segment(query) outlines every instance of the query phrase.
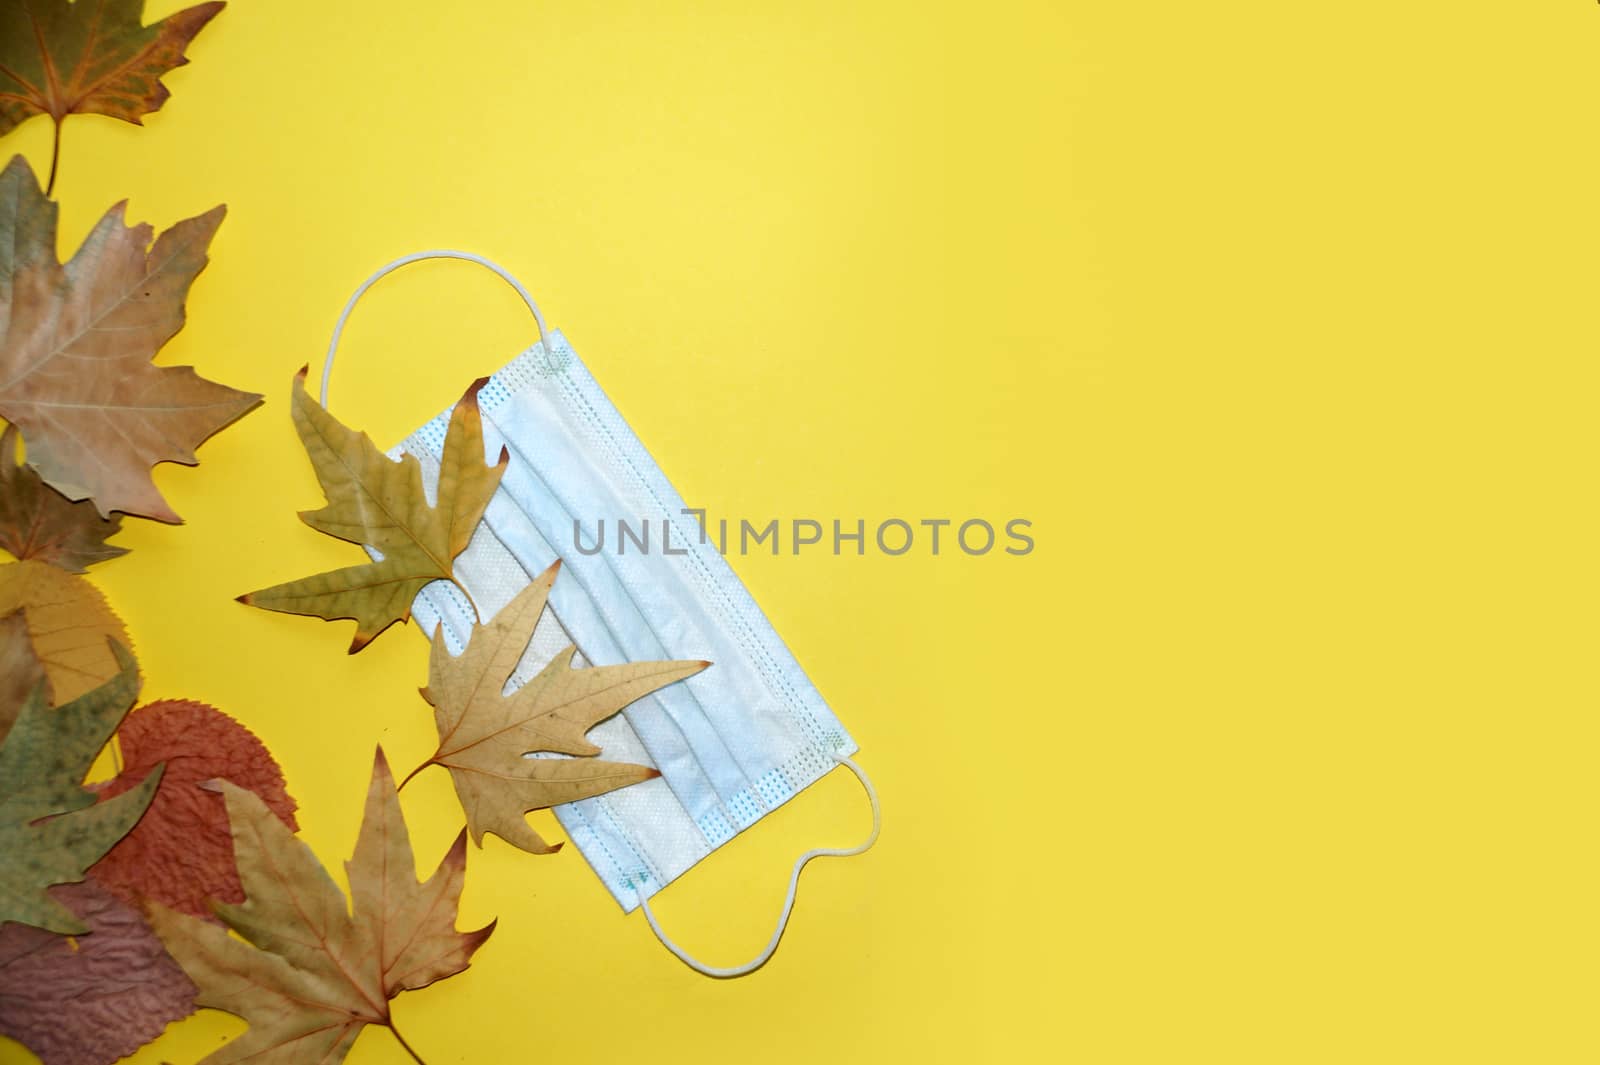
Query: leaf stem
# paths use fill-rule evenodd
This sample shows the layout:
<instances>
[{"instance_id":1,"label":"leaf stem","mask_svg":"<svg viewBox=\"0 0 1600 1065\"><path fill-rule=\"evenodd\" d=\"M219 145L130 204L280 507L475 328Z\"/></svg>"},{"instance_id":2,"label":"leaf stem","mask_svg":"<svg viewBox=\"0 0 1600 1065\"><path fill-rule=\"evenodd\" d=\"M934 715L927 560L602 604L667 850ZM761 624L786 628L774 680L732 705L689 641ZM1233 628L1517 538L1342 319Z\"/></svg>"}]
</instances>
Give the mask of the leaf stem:
<instances>
[{"instance_id":1,"label":"leaf stem","mask_svg":"<svg viewBox=\"0 0 1600 1065\"><path fill-rule=\"evenodd\" d=\"M53 134L51 164L45 192L45 197L51 197L57 174L60 146L62 121L56 118L53 122Z\"/></svg>"},{"instance_id":2,"label":"leaf stem","mask_svg":"<svg viewBox=\"0 0 1600 1065\"><path fill-rule=\"evenodd\" d=\"M400 782L396 789L397 794L404 788L409 781L430 765L435 764L434 759L430 758L417 766Z\"/></svg>"},{"instance_id":3,"label":"leaf stem","mask_svg":"<svg viewBox=\"0 0 1600 1065\"><path fill-rule=\"evenodd\" d=\"M387 1026L402 1047L418 1065L427 1065L410 1045L395 1025L391 1016Z\"/></svg>"}]
</instances>

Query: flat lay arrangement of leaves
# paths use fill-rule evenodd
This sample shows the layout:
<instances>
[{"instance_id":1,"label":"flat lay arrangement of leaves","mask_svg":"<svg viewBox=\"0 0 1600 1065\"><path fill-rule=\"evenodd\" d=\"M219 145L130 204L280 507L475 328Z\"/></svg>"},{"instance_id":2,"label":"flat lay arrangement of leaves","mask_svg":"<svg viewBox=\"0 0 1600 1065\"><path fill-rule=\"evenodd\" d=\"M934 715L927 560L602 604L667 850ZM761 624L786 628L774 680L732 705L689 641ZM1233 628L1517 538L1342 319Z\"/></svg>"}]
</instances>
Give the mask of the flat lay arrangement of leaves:
<instances>
[{"instance_id":1,"label":"flat lay arrangement of leaves","mask_svg":"<svg viewBox=\"0 0 1600 1065\"><path fill-rule=\"evenodd\" d=\"M151 931L141 909L154 899L192 909L194 892L238 897L231 852L218 850L214 836L228 831L220 796L196 790L194 782L226 776L258 790L292 823L292 803L283 792L281 775L258 739L222 712L193 703L155 702L131 711L140 685L137 662L118 637L127 638L97 591L81 577L30 559L0 566L0 662L4 662L6 703L0 705L0 846L7 858L0 870L0 1032L28 1045L50 1065L114 1061L160 1033L167 1023L194 1012L194 988ZM113 734L121 741L126 763L109 781L85 785L85 774ZM24 684L28 688L19 705L11 700Z\"/></svg>"},{"instance_id":2,"label":"flat lay arrangement of leaves","mask_svg":"<svg viewBox=\"0 0 1600 1065\"><path fill-rule=\"evenodd\" d=\"M649 662L573 669L574 647L507 693L560 569L554 564L492 619L481 619L457 658L434 632L424 697L438 729L438 749L405 779L435 764L450 772L466 823L431 876L419 882L397 787L381 749L376 753L345 895L297 833L297 806L266 743L224 711L195 700L168 697L135 706L142 684L131 634L85 572L130 553L112 542L127 516L180 523L150 476L158 462L196 463L195 447L255 407L262 398L153 361L185 322L185 303L226 209L218 206L163 231L124 223L125 203L112 206L65 264L56 255L61 128L69 115L94 112L137 124L170 96L161 80L224 5L205 2L144 26L141 0L10 0L0 5L0 136L36 114L55 123L50 169L44 188L20 155L0 170L0 539L13 561L0 565L0 1036L18 1040L48 1065L105 1065L133 1052L200 1007L242 1016L249 1031L202 1059L207 1063L341 1061L366 1026L386 1027L414 1061L423 1059L394 1025L392 1000L463 971L494 929L456 930L469 835L480 846L488 833L532 854L554 853L524 814L657 777L653 767L602 760L587 731L643 696L706 669L707 661ZM364 433L346 427L306 394L304 368L293 383L289 413L327 501L300 516L309 527L368 549L369 561L243 595L241 602L269 610L357 622L350 654L410 615L413 598L431 581L449 581L509 462L505 451L488 461L474 381L451 414L434 502L429 503L416 458L387 459ZM105 751L116 767L107 779L88 779Z\"/></svg>"}]
</instances>

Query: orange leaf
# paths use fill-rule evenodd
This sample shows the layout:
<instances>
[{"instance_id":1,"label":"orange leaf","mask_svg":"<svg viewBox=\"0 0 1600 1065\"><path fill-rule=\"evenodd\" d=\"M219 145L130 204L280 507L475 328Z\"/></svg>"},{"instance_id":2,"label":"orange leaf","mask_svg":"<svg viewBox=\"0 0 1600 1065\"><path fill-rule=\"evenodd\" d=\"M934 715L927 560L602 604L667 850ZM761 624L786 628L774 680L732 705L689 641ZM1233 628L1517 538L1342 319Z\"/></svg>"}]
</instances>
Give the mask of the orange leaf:
<instances>
[{"instance_id":1,"label":"orange leaf","mask_svg":"<svg viewBox=\"0 0 1600 1065\"><path fill-rule=\"evenodd\" d=\"M287 793L281 769L258 737L225 713L205 704L186 700L160 700L133 710L116 732L125 764L120 774L96 789L103 800L131 789L158 764L168 767L142 819L92 869L99 883L132 903L150 899L190 915L211 918L208 898L232 904L245 900L236 869L225 801L202 783L223 778L258 795L287 827L296 829L295 802Z\"/></svg>"}]
</instances>

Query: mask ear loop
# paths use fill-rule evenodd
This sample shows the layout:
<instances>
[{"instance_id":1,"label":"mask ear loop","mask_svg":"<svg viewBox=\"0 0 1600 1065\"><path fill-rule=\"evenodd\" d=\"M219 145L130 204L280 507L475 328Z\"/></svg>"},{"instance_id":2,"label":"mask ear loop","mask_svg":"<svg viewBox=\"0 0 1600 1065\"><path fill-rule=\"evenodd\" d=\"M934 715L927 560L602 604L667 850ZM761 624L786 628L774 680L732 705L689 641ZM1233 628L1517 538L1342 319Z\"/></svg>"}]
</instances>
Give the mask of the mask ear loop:
<instances>
[{"instance_id":1,"label":"mask ear loop","mask_svg":"<svg viewBox=\"0 0 1600 1065\"><path fill-rule=\"evenodd\" d=\"M663 945L688 966L703 974L714 978L727 979L746 975L762 967L774 954L784 933L796 900L798 883L802 870L815 857L847 857L860 854L872 847L879 837L881 826L881 811L878 796L867 774L851 758L835 755L838 761L855 775L869 798L873 818L871 832L864 842L852 848L818 848L807 851L798 858L792 870L786 898L775 930L765 949L750 962L732 967L717 967L708 965L694 958L667 936L650 908L648 900L641 891L638 896L640 906L652 930Z\"/></svg>"},{"instance_id":2,"label":"mask ear loop","mask_svg":"<svg viewBox=\"0 0 1600 1065\"><path fill-rule=\"evenodd\" d=\"M330 341L322 375L319 401L326 410L334 357L345 325L358 301L376 282L388 274L408 264L429 259L457 259L479 264L491 270L515 289L533 315L537 327L540 344L548 357L550 346L544 319L537 305L525 287L507 270L489 259L471 252L441 249L413 253L393 260L379 269L363 282L349 298L338 319Z\"/></svg>"}]
</instances>

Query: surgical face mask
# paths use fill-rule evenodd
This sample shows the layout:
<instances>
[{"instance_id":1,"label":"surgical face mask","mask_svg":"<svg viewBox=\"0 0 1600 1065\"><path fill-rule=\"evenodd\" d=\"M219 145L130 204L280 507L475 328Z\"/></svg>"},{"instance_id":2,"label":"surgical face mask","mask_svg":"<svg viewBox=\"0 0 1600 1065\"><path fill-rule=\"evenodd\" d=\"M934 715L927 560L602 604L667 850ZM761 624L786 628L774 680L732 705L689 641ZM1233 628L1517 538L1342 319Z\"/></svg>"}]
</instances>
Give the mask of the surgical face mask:
<instances>
[{"instance_id":1,"label":"surgical face mask","mask_svg":"<svg viewBox=\"0 0 1600 1065\"><path fill-rule=\"evenodd\" d=\"M590 732L609 758L653 766L661 777L554 809L567 834L626 913L641 907L652 930L675 955L708 976L736 976L759 968L774 952L793 905L800 872L810 857L858 854L875 842L879 829L878 801L868 778L850 758L858 748L682 500L563 336L547 329L538 308L523 286L499 266L468 252L431 251L404 257L381 268L354 293L338 321L324 368L321 401L326 406L334 352L351 309L370 286L393 269L425 258L458 258L487 265L516 289L534 315L540 341L493 375L478 394L488 462L506 448L510 463L467 550L454 562L458 586L439 581L422 590L411 609L424 634L441 627L450 653L462 652L476 618L490 618L559 557L563 569L510 687L519 688L570 643L580 650L579 665L670 659L706 659L714 664L704 672L641 699ZM872 801L873 829L857 848L808 850L793 866L787 899L770 943L751 963L725 968L703 965L666 937L647 901L697 863L840 764L854 772ZM450 410L445 410L389 452L415 455L432 502ZM620 521L662 531L652 550L619 540L599 550L577 533Z\"/></svg>"}]
</instances>

